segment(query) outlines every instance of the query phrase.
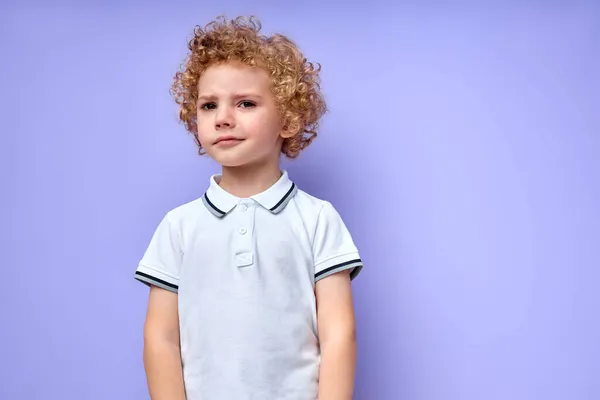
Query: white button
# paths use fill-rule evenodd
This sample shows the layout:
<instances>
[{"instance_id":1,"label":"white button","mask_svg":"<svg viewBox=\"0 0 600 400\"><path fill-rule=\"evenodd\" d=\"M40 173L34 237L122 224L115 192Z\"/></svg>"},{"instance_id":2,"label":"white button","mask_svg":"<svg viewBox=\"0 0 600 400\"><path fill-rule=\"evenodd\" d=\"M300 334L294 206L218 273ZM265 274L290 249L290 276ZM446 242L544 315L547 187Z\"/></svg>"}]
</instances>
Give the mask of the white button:
<instances>
[{"instance_id":1,"label":"white button","mask_svg":"<svg viewBox=\"0 0 600 400\"><path fill-rule=\"evenodd\" d=\"M242 228L244 227L240 228L239 229L239 233L243 235L246 234L247 231L246 228Z\"/></svg>"},{"instance_id":2,"label":"white button","mask_svg":"<svg viewBox=\"0 0 600 400\"><path fill-rule=\"evenodd\" d=\"M248 207L244 204L243 203L240 207L241 211L246 211Z\"/></svg>"}]
</instances>

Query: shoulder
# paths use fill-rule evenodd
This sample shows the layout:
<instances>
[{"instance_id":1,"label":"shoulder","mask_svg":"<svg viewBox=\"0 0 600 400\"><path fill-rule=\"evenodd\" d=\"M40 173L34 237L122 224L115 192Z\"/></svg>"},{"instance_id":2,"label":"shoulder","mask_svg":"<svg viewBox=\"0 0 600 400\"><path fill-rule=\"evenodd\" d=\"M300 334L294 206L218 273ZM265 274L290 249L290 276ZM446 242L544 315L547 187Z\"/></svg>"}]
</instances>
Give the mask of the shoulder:
<instances>
[{"instance_id":1,"label":"shoulder","mask_svg":"<svg viewBox=\"0 0 600 400\"><path fill-rule=\"evenodd\" d=\"M203 204L200 197L199 197L178 206L169 210L168 213L174 217L178 217L185 216L189 215L191 213L195 213L199 207Z\"/></svg>"},{"instance_id":2,"label":"shoulder","mask_svg":"<svg viewBox=\"0 0 600 400\"><path fill-rule=\"evenodd\" d=\"M305 216L310 216L318 219L321 214L325 212L326 213L331 210L335 210L334 206L327 200L319 198L304 191L299 189L293 199L294 203Z\"/></svg>"},{"instance_id":3,"label":"shoulder","mask_svg":"<svg viewBox=\"0 0 600 400\"><path fill-rule=\"evenodd\" d=\"M297 206L304 216L313 219L315 222L326 223L333 221L341 220L341 216L333 203L328 200L317 197L299 189L294 199Z\"/></svg>"},{"instance_id":4,"label":"shoulder","mask_svg":"<svg viewBox=\"0 0 600 400\"><path fill-rule=\"evenodd\" d=\"M325 236L338 235L346 231L346 226L340 214L333 204L329 201L315 196L301 190L300 189L294 198L294 204L298 214L302 220L304 225L312 235L312 240L315 241L323 240Z\"/></svg>"},{"instance_id":5,"label":"shoulder","mask_svg":"<svg viewBox=\"0 0 600 400\"><path fill-rule=\"evenodd\" d=\"M206 208L203 203L201 197L175 207L167 211L164 216L164 221L168 222L173 228L179 228L193 224L199 224L202 220L206 218Z\"/></svg>"}]
</instances>

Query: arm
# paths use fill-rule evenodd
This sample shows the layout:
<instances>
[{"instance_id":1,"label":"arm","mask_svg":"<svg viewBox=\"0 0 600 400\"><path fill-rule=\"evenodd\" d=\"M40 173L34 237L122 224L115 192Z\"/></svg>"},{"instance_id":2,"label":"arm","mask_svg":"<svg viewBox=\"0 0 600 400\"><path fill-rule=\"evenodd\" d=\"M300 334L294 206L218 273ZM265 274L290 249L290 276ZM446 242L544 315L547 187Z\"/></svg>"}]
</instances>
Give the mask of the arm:
<instances>
[{"instance_id":1,"label":"arm","mask_svg":"<svg viewBox=\"0 0 600 400\"><path fill-rule=\"evenodd\" d=\"M151 286L144 332L144 363L151 400L185 400L185 394L180 351L179 324L178 317L177 294L155 286Z\"/></svg>"},{"instance_id":2,"label":"arm","mask_svg":"<svg viewBox=\"0 0 600 400\"><path fill-rule=\"evenodd\" d=\"M321 364L319 380L319 393L318 400L351 400L353 392L356 357L355 322L350 281L349 270L345 270L317 281L316 286L317 310L317 319L321 352Z\"/></svg>"}]
</instances>

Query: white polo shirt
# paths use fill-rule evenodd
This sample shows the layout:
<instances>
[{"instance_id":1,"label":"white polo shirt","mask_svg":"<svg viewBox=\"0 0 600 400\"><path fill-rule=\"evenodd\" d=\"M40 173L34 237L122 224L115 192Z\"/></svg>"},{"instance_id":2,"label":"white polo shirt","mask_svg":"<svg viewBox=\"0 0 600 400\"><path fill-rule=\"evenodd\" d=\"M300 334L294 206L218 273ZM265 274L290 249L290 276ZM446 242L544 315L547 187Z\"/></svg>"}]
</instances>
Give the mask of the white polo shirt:
<instances>
[{"instance_id":1,"label":"white polo shirt","mask_svg":"<svg viewBox=\"0 0 600 400\"><path fill-rule=\"evenodd\" d=\"M342 270L351 269L351 277L355 278L363 266L359 253L339 214L330 203L316 198L298 189L284 170L281 177L270 189L249 198L237 198L218 186L219 175L212 176L205 196L169 211L157 228L134 275L137 280L178 293L181 352L187 400L313 400L317 399L320 356L317 325L315 287L317 281Z\"/></svg>"}]
</instances>

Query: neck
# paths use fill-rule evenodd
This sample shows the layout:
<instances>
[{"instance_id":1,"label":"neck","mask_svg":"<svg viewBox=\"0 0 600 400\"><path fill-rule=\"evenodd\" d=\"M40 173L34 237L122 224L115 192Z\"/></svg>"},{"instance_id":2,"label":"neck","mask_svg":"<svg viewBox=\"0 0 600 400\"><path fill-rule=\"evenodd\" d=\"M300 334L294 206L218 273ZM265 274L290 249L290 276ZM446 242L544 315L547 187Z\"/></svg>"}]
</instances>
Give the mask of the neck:
<instances>
[{"instance_id":1,"label":"neck","mask_svg":"<svg viewBox=\"0 0 600 400\"><path fill-rule=\"evenodd\" d=\"M266 190L279 180L281 176L281 170L278 162L274 163L269 163L261 165L246 165L238 167L222 167L222 176L219 182L219 186L234 196L242 198L247 198L262 192Z\"/></svg>"}]
</instances>

